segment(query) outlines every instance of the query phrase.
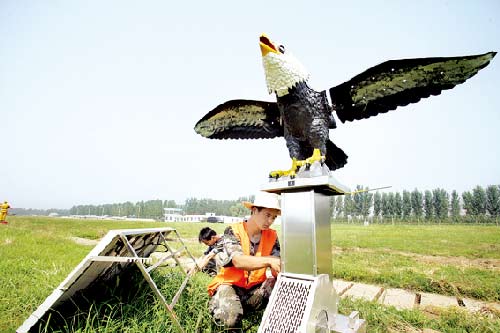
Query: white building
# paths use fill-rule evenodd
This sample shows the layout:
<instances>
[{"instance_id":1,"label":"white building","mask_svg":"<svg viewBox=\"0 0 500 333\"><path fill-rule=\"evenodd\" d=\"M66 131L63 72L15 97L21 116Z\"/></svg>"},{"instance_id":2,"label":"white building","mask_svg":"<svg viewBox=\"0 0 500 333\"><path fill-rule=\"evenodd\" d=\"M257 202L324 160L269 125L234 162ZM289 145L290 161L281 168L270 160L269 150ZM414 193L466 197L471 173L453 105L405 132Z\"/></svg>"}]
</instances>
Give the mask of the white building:
<instances>
[{"instance_id":1,"label":"white building","mask_svg":"<svg viewBox=\"0 0 500 333\"><path fill-rule=\"evenodd\" d=\"M174 208L164 208L164 221L166 222L170 222L179 221L184 217L182 209Z\"/></svg>"},{"instance_id":2,"label":"white building","mask_svg":"<svg viewBox=\"0 0 500 333\"><path fill-rule=\"evenodd\" d=\"M233 223L243 221L243 218L239 217L229 216L217 216L213 213L206 213L203 215L185 215L182 209L174 208L164 208L164 222L205 222L213 220L213 222L228 223Z\"/></svg>"}]
</instances>

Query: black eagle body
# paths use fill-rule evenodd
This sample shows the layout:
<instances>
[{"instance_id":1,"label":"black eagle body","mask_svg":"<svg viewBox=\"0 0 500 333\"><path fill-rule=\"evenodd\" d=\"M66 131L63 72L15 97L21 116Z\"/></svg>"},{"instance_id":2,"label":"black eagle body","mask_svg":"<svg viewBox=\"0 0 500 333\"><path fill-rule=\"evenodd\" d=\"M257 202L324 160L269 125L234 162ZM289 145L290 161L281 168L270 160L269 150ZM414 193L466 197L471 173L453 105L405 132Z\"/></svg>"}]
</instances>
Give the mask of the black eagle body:
<instances>
[{"instance_id":1,"label":"black eagle body","mask_svg":"<svg viewBox=\"0 0 500 333\"><path fill-rule=\"evenodd\" d=\"M286 52L283 46L276 47L264 34L260 39L260 44L269 92L277 95L277 103L248 100L232 100L218 106L203 117L195 126L195 131L205 137L215 139L251 139L284 137L291 158L295 160L304 160L311 156L314 149L318 149L325 158L325 163L331 171L345 166L348 156L329 139L329 129L336 128L334 113L342 123L349 121L364 119L413 103L432 95L439 95L443 90L450 89L472 77L481 69L487 66L497 52L492 52L470 56L390 60L369 69L348 81L330 89L318 92L307 85L308 75L298 61ZM331 97L331 105L327 97Z\"/></svg>"},{"instance_id":2,"label":"black eagle body","mask_svg":"<svg viewBox=\"0 0 500 333\"><path fill-rule=\"evenodd\" d=\"M318 92L309 87L306 82L299 82L297 85L290 89L288 94L277 98L277 104L283 124L283 134L291 157L300 160L304 160L312 154L314 148L319 148L322 153L326 156L326 163L330 170L335 170L345 165L347 161L347 156L341 149L336 147L329 139L329 129L335 128L336 124L332 114L333 109L328 102L326 91Z\"/></svg>"}]
</instances>

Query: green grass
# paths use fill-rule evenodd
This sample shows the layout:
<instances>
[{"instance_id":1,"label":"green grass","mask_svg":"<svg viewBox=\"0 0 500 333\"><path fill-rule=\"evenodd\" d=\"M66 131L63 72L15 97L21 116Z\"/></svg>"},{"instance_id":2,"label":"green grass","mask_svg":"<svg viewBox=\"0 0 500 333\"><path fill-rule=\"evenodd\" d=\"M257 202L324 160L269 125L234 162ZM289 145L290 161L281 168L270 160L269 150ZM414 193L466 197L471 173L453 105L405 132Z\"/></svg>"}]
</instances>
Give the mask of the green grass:
<instances>
[{"instance_id":1,"label":"green grass","mask_svg":"<svg viewBox=\"0 0 500 333\"><path fill-rule=\"evenodd\" d=\"M386 286L447 294L455 294L483 300L500 301L500 281L497 268L461 265L454 261L447 262L445 257L456 258L494 260L500 258L500 228L493 226L433 225L420 226L355 225L332 225L332 243L335 248L334 263L334 274L336 278L380 284ZM13 332L43 301L93 247L77 244L69 237L79 237L97 240L113 229L144 228L172 226L177 229L195 256L201 255L205 247L198 243L197 237L199 229L208 225L221 233L227 225L214 224L108 221L72 220L37 217L9 217L9 224L0 226L0 332ZM64 332L172 332L172 326L166 312L154 298L147 285L139 283L140 289L126 288L131 294L112 294L106 301L94 304L90 308L67 320L65 327L59 329ZM491 317L470 314L456 310L443 311L435 318L430 318L418 311L399 311L370 302L352 301L347 299L340 302L340 311L347 313L354 309L360 310L362 317L368 320L370 332L405 331L408 327L418 329L426 327L446 332L499 332L500 328L498 314ZM204 288L210 279L202 274L197 274L176 307L176 312L187 331L211 332L212 327L206 304L209 299ZM180 282L178 277L167 271L160 271L155 279L167 297L172 297ZM244 322L245 331L255 332L258 326L259 313ZM441 256L437 263L424 256Z\"/></svg>"},{"instance_id":2,"label":"green grass","mask_svg":"<svg viewBox=\"0 0 500 333\"><path fill-rule=\"evenodd\" d=\"M171 322L167 312L160 303L155 300L148 285L143 279L141 274L136 270L129 281L114 280L115 286L104 295L99 295L98 301L86 302L81 299L77 301L79 309L74 315L61 315L55 312L52 317L57 319L48 322L42 332L162 332L176 332ZM197 274L193 279L191 284L185 291L175 308L176 313L182 325L187 332L203 331L203 327L211 327L211 320L206 306L208 298L204 285L209 281L208 277L202 274ZM169 302L185 276L176 269L166 269L159 273L153 274L153 278ZM101 291L107 288L100 288Z\"/></svg>"},{"instance_id":3,"label":"green grass","mask_svg":"<svg viewBox=\"0 0 500 333\"><path fill-rule=\"evenodd\" d=\"M499 262L500 254L500 228L493 226L435 225L417 226L401 225L397 226L379 225L372 225L368 227L356 225L334 225L332 229L333 246L342 249L334 255L333 270L334 278L378 284L383 286L474 298L486 301L500 301L500 280L498 276L500 267L490 268L485 265L474 264L476 259L481 259Z\"/></svg>"},{"instance_id":4,"label":"green grass","mask_svg":"<svg viewBox=\"0 0 500 333\"><path fill-rule=\"evenodd\" d=\"M492 315L471 314L464 310L452 308L439 310L431 314L415 310L397 310L393 307L383 307L376 303L345 298L340 301L339 307L340 312L346 315L355 310L360 312L360 317L366 320L368 324L368 332L386 333L387 332L420 332L425 328L432 329L441 332L448 332L452 333L465 332L500 332L500 320L498 316Z\"/></svg>"},{"instance_id":5,"label":"green grass","mask_svg":"<svg viewBox=\"0 0 500 333\"><path fill-rule=\"evenodd\" d=\"M334 258L334 277L350 281L357 281L371 283L387 287L402 288L411 290L474 298L486 301L500 301L500 281L498 277L499 271L485 269L457 267L444 264L427 264L401 255L382 252L366 253L355 252L338 254Z\"/></svg>"},{"instance_id":6,"label":"green grass","mask_svg":"<svg viewBox=\"0 0 500 333\"><path fill-rule=\"evenodd\" d=\"M355 247L377 249L388 249L423 254L445 256L463 256L469 258L491 258L500 259L500 228L493 225L476 226L464 225L400 225L394 226L373 224L367 227L360 225L335 224L332 228L333 245L338 247L347 248Z\"/></svg>"}]
</instances>

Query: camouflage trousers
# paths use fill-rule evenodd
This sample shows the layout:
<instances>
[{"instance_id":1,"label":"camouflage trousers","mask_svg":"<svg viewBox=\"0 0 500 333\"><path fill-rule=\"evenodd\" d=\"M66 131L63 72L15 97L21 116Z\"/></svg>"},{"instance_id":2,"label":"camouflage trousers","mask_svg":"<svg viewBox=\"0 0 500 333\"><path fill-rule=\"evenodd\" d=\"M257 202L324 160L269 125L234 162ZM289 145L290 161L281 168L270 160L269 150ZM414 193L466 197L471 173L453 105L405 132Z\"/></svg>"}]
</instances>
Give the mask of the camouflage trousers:
<instances>
[{"instance_id":1,"label":"camouflage trousers","mask_svg":"<svg viewBox=\"0 0 500 333\"><path fill-rule=\"evenodd\" d=\"M220 285L215 294L210 300L209 305L209 309L215 322L228 328L234 328L239 325L245 312L250 311L254 311L264 309L267 304L276 280L275 278L268 278L261 284L248 289L238 287L231 285Z\"/></svg>"}]
</instances>

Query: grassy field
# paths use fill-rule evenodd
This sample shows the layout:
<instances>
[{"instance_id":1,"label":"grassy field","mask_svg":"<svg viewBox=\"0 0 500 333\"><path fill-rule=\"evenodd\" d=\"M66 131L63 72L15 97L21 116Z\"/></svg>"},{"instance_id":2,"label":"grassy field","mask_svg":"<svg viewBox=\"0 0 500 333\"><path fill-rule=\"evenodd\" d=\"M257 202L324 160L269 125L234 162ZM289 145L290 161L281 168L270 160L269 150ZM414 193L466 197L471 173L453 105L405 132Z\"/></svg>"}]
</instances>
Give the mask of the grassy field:
<instances>
[{"instance_id":1,"label":"grassy field","mask_svg":"<svg viewBox=\"0 0 500 333\"><path fill-rule=\"evenodd\" d=\"M334 277L400 288L466 297L493 302L500 302L500 228L493 226L433 225L427 226L332 225L334 257ZM113 229L162 227L171 226L177 229L194 255L199 257L205 248L196 242L199 229L207 224L166 223L72 220L37 217L9 217L9 224L0 226L0 332L13 332L39 305L94 246L76 243L72 237L97 240ZM139 289L127 289L127 293L112 295L107 302L96 304L89 310L68 321L60 332L174 332L164 309L155 301L146 284L139 284ZM444 332L500 332L500 318L498 313L471 315L462 310L444 310L430 315L416 310L400 311L374 303L345 299L340 302L340 312L347 313L354 309L361 311L361 316L369 321L369 332L416 332L423 328L431 328ZM205 288L210 278L201 273L196 276L176 307L176 312L187 331L212 332L210 318L206 306L208 299ZM167 297L173 295L182 277L173 271L165 270L154 279ZM256 332L259 320L257 315L244 322L245 331ZM221 233L226 226L220 224L208 224Z\"/></svg>"},{"instance_id":2,"label":"grassy field","mask_svg":"<svg viewBox=\"0 0 500 333\"><path fill-rule=\"evenodd\" d=\"M412 226L406 225L395 226L373 225L369 227L340 225L333 225L333 245L335 250L334 265L334 273L335 277L353 281L360 281L398 288L475 298L486 301L500 301L500 228L495 226L441 225Z\"/></svg>"}]
</instances>

